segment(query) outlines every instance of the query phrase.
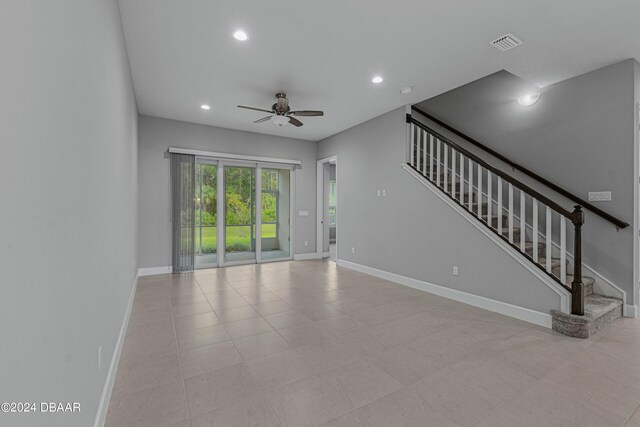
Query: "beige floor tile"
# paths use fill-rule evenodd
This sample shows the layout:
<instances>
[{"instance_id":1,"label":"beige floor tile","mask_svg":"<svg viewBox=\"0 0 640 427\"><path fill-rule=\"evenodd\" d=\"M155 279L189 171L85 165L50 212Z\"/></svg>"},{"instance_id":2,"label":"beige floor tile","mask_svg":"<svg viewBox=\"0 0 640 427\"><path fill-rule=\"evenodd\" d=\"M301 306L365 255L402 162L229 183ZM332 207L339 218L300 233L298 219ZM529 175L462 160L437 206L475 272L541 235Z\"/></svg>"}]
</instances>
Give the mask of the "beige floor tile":
<instances>
[{"instance_id":1,"label":"beige floor tile","mask_svg":"<svg viewBox=\"0 0 640 427\"><path fill-rule=\"evenodd\" d=\"M121 393L129 393L169 384L179 383L181 380L180 362L177 354L173 353L168 355L156 358L147 359L133 363L121 363L118 368L113 390L114 395Z\"/></svg>"},{"instance_id":2,"label":"beige floor tile","mask_svg":"<svg viewBox=\"0 0 640 427\"><path fill-rule=\"evenodd\" d=\"M177 333L177 338L180 351L182 352L201 347L225 341L230 339L229 335L226 332L222 325L216 325L208 327L189 330Z\"/></svg>"},{"instance_id":3,"label":"beige floor tile","mask_svg":"<svg viewBox=\"0 0 640 427\"><path fill-rule=\"evenodd\" d=\"M298 427L306 427L317 426L353 409L353 405L345 391L334 381L314 375L269 392L266 395L271 406L283 426Z\"/></svg>"},{"instance_id":4,"label":"beige floor tile","mask_svg":"<svg viewBox=\"0 0 640 427\"><path fill-rule=\"evenodd\" d=\"M221 322L226 323L255 318L260 316L251 306L247 305L239 307L226 309L217 309L216 313Z\"/></svg>"},{"instance_id":5,"label":"beige floor tile","mask_svg":"<svg viewBox=\"0 0 640 427\"><path fill-rule=\"evenodd\" d=\"M354 407L359 407L400 389L404 386L388 374L383 370L372 364L361 361L357 361L320 374L326 380L332 382L345 391L350 401Z\"/></svg>"},{"instance_id":6,"label":"beige floor tile","mask_svg":"<svg viewBox=\"0 0 640 427\"><path fill-rule=\"evenodd\" d=\"M174 320L175 324L175 329L177 333L193 329L208 327L216 325L221 322L214 312L208 312L189 316L178 318Z\"/></svg>"},{"instance_id":7,"label":"beige floor tile","mask_svg":"<svg viewBox=\"0 0 640 427\"><path fill-rule=\"evenodd\" d=\"M184 378L195 376L225 368L242 362L242 358L236 348L235 344L231 341L225 341L219 343L205 346L186 351L180 353Z\"/></svg>"},{"instance_id":8,"label":"beige floor tile","mask_svg":"<svg viewBox=\"0 0 640 427\"><path fill-rule=\"evenodd\" d=\"M440 369L441 365L428 357L415 351L406 345L390 347L392 348L368 356L368 360L382 369L404 385L408 385L430 374L434 373Z\"/></svg>"},{"instance_id":9,"label":"beige floor tile","mask_svg":"<svg viewBox=\"0 0 640 427\"><path fill-rule=\"evenodd\" d=\"M281 300L274 301L264 302L257 304L252 304L253 308L257 311L263 316L273 314L290 311L294 310L293 307Z\"/></svg>"},{"instance_id":10,"label":"beige floor tile","mask_svg":"<svg viewBox=\"0 0 640 427\"><path fill-rule=\"evenodd\" d=\"M174 319L196 315L196 314L209 313L213 312L211 305L206 301L193 304L184 305L176 306L172 307Z\"/></svg>"},{"instance_id":11,"label":"beige floor tile","mask_svg":"<svg viewBox=\"0 0 640 427\"><path fill-rule=\"evenodd\" d=\"M170 301L173 307L185 305L189 305L208 302L207 299L203 293L193 293L195 294L184 295L171 297Z\"/></svg>"},{"instance_id":12,"label":"beige floor tile","mask_svg":"<svg viewBox=\"0 0 640 427\"><path fill-rule=\"evenodd\" d=\"M309 318L305 316L299 311L294 310L263 316L263 318L276 330L312 322Z\"/></svg>"},{"instance_id":13,"label":"beige floor tile","mask_svg":"<svg viewBox=\"0 0 640 427\"><path fill-rule=\"evenodd\" d=\"M261 397L244 400L226 407L194 417L191 421L191 427L279 427L280 425L276 417L267 400Z\"/></svg>"},{"instance_id":14,"label":"beige floor tile","mask_svg":"<svg viewBox=\"0 0 640 427\"><path fill-rule=\"evenodd\" d=\"M205 294L209 300L212 308L217 311L218 310L228 309L240 307L250 305L245 299L240 296L227 296L229 297L222 296L222 297L211 294Z\"/></svg>"},{"instance_id":15,"label":"beige floor tile","mask_svg":"<svg viewBox=\"0 0 640 427\"><path fill-rule=\"evenodd\" d=\"M256 317L222 324L231 338L238 338L268 332L275 331L262 317Z\"/></svg>"},{"instance_id":16,"label":"beige floor tile","mask_svg":"<svg viewBox=\"0 0 640 427\"><path fill-rule=\"evenodd\" d=\"M450 419L438 408L426 402L416 393L404 388L372 402L343 416L337 418L323 425L323 427L442 427L460 427L461 425Z\"/></svg>"},{"instance_id":17,"label":"beige floor tile","mask_svg":"<svg viewBox=\"0 0 640 427\"><path fill-rule=\"evenodd\" d=\"M307 361L304 353L297 348L286 350L263 357L247 361L246 365L261 388L263 390L273 389L296 381L312 375L315 373L313 368Z\"/></svg>"},{"instance_id":18,"label":"beige floor tile","mask_svg":"<svg viewBox=\"0 0 640 427\"><path fill-rule=\"evenodd\" d=\"M273 331L254 335L247 336L240 338L236 338L233 340L238 350L245 361L247 361L258 358L289 349L290 346L285 339L280 336L277 332Z\"/></svg>"},{"instance_id":19,"label":"beige floor tile","mask_svg":"<svg viewBox=\"0 0 640 427\"><path fill-rule=\"evenodd\" d=\"M265 290L265 291L255 294L243 295L243 298L250 304L257 304L269 302L274 301L280 301L280 298L274 294L270 292Z\"/></svg>"},{"instance_id":20,"label":"beige floor tile","mask_svg":"<svg viewBox=\"0 0 640 427\"><path fill-rule=\"evenodd\" d=\"M120 426L161 427L170 426L189 417L185 393L182 381L130 393L114 393L111 399L106 422L106 427Z\"/></svg>"},{"instance_id":21,"label":"beige floor tile","mask_svg":"<svg viewBox=\"0 0 640 427\"><path fill-rule=\"evenodd\" d=\"M258 396L258 388L249 371L242 362L216 371L184 379L189 410L192 418L204 413L237 403L243 399Z\"/></svg>"}]
</instances>

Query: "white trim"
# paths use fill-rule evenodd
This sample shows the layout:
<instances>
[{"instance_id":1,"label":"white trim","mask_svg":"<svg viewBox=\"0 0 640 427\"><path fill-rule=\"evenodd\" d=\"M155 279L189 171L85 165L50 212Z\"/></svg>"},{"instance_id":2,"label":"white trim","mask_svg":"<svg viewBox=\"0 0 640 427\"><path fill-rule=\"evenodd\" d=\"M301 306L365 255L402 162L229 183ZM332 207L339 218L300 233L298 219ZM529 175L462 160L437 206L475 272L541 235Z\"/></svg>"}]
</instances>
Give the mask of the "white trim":
<instances>
[{"instance_id":1,"label":"white trim","mask_svg":"<svg viewBox=\"0 0 640 427\"><path fill-rule=\"evenodd\" d=\"M626 317L637 318L639 313L637 305L625 305L627 304L623 305L623 316Z\"/></svg>"},{"instance_id":2,"label":"white trim","mask_svg":"<svg viewBox=\"0 0 640 427\"><path fill-rule=\"evenodd\" d=\"M293 258L295 261L306 260L319 259L323 258L321 253L307 253L305 254L295 254Z\"/></svg>"},{"instance_id":3,"label":"white trim","mask_svg":"<svg viewBox=\"0 0 640 427\"><path fill-rule=\"evenodd\" d=\"M552 321L552 315L507 303L472 294L400 275L339 259L337 263L338 266L347 268L413 288L494 312L519 319L525 321L551 329Z\"/></svg>"},{"instance_id":4,"label":"white trim","mask_svg":"<svg viewBox=\"0 0 640 427\"><path fill-rule=\"evenodd\" d=\"M508 243L503 240L484 225L477 218L473 217L462 207L429 181L425 179L409 166L402 163L402 167L418 181L431 191L486 236L540 280L544 284L560 296L560 311L566 313L570 313L570 302L569 293L562 286L552 279L529 261L523 254L516 250Z\"/></svg>"},{"instance_id":5,"label":"white trim","mask_svg":"<svg viewBox=\"0 0 640 427\"><path fill-rule=\"evenodd\" d=\"M171 153L187 154L197 156L203 156L221 159L239 160L243 160L255 162L270 163L276 163L289 165L302 166L302 161L298 160L252 156L236 154L213 152L175 147L169 147L168 152Z\"/></svg>"},{"instance_id":6,"label":"white trim","mask_svg":"<svg viewBox=\"0 0 640 427\"><path fill-rule=\"evenodd\" d=\"M135 277L130 296L114 351L112 357L99 403L93 425L95 427L100 427L104 426L114 384L125 338L132 309L138 282L139 275Z\"/></svg>"},{"instance_id":7,"label":"white trim","mask_svg":"<svg viewBox=\"0 0 640 427\"><path fill-rule=\"evenodd\" d=\"M317 160L316 173L316 250L319 254L324 252L324 225L322 222L324 218L324 183L323 164L328 163L335 162L336 166L336 181L337 185L336 192L336 200L338 193L338 155L333 155L322 159ZM337 242L338 230L338 220L336 220L336 240ZM340 218L337 214L339 208L337 203L336 208L336 218Z\"/></svg>"},{"instance_id":8,"label":"white trim","mask_svg":"<svg viewBox=\"0 0 640 427\"><path fill-rule=\"evenodd\" d=\"M138 277L148 276L153 275L167 274L171 274L173 270L171 266L159 266L157 267L153 267L139 268L138 271Z\"/></svg>"}]
</instances>

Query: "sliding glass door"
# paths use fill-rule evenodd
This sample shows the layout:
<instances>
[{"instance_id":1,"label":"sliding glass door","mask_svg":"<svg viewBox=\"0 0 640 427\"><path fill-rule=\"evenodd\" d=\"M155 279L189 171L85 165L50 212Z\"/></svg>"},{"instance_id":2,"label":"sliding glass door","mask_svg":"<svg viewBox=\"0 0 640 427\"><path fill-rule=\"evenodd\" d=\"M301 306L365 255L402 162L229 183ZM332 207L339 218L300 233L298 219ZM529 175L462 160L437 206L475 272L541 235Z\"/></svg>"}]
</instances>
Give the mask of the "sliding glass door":
<instances>
[{"instance_id":1,"label":"sliding glass door","mask_svg":"<svg viewBox=\"0 0 640 427\"><path fill-rule=\"evenodd\" d=\"M218 166L216 161L201 159L197 159L195 167L195 223L194 238L195 246L194 250L195 258L195 269L218 267L217 246L217 197L218 191L217 184Z\"/></svg>"},{"instance_id":2,"label":"sliding glass door","mask_svg":"<svg viewBox=\"0 0 640 427\"><path fill-rule=\"evenodd\" d=\"M225 225L224 233L225 247L225 264L238 263L256 260L256 172L256 166L246 166L224 165Z\"/></svg>"},{"instance_id":3,"label":"sliding glass door","mask_svg":"<svg viewBox=\"0 0 640 427\"><path fill-rule=\"evenodd\" d=\"M198 269L241 264L291 259L292 205L293 180L294 170L287 165L264 164L196 157L193 166L192 179L193 185L183 197L190 214L179 214L182 219L188 217L191 221L182 221L189 230L184 236L191 236L187 243L189 248L193 247L192 268Z\"/></svg>"},{"instance_id":4,"label":"sliding glass door","mask_svg":"<svg viewBox=\"0 0 640 427\"><path fill-rule=\"evenodd\" d=\"M290 259L290 222L291 203L290 199L291 189L291 170L287 169L280 169L264 167L261 171L261 260L267 260Z\"/></svg>"}]
</instances>

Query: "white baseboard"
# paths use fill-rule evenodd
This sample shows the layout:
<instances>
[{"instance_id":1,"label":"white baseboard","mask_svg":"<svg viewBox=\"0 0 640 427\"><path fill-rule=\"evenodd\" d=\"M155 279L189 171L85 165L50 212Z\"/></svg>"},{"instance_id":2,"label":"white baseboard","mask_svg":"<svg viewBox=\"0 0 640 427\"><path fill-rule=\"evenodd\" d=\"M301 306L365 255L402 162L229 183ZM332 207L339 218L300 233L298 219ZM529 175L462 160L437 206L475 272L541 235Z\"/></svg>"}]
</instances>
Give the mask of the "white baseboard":
<instances>
[{"instance_id":1,"label":"white baseboard","mask_svg":"<svg viewBox=\"0 0 640 427\"><path fill-rule=\"evenodd\" d=\"M128 326L138 282L138 276L136 276L122 323L120 331L113 354L108 371L94 422L92 427L103 427L105 423L111 396L117 372L117 370Z\"/></svg>"},{"instance_id":2,"label":"white baseboard","mask_svg":"<svg viewBox=\"0 0 640 427\"><path fill-rule=\"evenodd\" d=\"M337 262L338 266L351 269L403 285L467 304L515 318L548 328L552 327L552 318L550 314L537 311L503 302L437 285L389 272L339 259Z\"/></svg>"},{"instance_id":3,"label":"white baseboard","mask_svg":"<svg viewBox=\"0 0 640 427\"><path fill-rule=\"evenodd\" d=\"M305 260L320 259L322 258L322 254L316 253L309 253L305 254L295 254L293 259L297 261L300 260Z\"/></svg>"},{"instance_id":4,"label":"white baseboard","mask_svg":"<svg viewBox=\"0 0 640 427\"><path fill-rule=\"evenodd\" d=\"M173 266L160 266L158 267L150 267L142 268L138 269L138 277L148 276L152 275L169 274L173 272L172 267Z\"/></svg>"},{"instance_id":5,"label":"white baseboard","mask_svg":"<svg viewBox=\"0 0 640 427\"><path fill-rule=\"evenodd\" d=\"M330 252L323 252L322 257L325 258L330 257L331 253L330 255Z\"/></svg>"},{"instance_id":6,"label":"white baseboard","mask_svg":"<svg viewBox=\"0 0 640 427\"><path fill-rule=\"evenodd\" d=\"M623 305L623 316L626 317L637 318L639 313L638 312L638 306L636 305Z\"/></svg>"}]
</instances>

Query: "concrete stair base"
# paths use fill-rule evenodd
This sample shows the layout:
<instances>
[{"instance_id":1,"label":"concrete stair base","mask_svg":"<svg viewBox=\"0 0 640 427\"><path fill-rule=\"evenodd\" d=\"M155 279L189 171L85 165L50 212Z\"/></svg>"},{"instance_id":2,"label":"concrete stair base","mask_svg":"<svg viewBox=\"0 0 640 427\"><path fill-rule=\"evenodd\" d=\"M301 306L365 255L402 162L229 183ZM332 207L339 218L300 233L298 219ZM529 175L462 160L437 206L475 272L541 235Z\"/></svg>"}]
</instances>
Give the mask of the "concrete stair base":
<instances>
[{"instance_id":1,"label":"concrete stair base","mask_svg":"<svg viewBox=\"0 0 640 427\"><path fill-rule=\"evenodd\" d=\"M552 309L552 330L571 337L587 339L591 337L609 323L622 316L622 300L617 299L594 294L585 297L585 311L584 316L579 316L570 314L566 314Z\"/></svg>"}]
</instances>

